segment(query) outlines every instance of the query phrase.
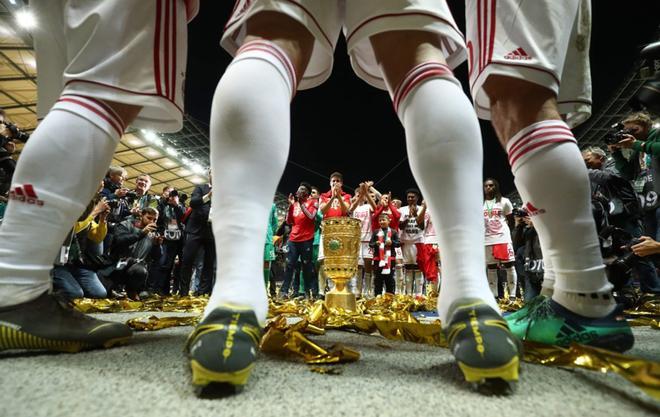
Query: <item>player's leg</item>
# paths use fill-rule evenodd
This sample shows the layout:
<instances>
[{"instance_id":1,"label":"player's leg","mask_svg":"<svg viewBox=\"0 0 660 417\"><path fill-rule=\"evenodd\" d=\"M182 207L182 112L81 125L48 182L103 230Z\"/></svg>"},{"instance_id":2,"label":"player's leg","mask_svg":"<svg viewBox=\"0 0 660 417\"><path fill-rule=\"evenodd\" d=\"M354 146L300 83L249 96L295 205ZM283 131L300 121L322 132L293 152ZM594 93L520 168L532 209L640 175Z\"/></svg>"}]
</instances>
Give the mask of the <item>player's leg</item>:
<instances>
[{"instance_id":1,"label":"player's leg","mask_svg":"<svg viewBox=\"0 0 660 417\"><path fill-rule=\"evenodd\" d=\"M118 49L127 54L146 48L151 54L154 45L152 32L142 30L144 37L133 41L128 48L120 38L105 39L111 20L126 19L150 29L155 11L152 4L137 4L130 10L113 2L94 3L65 12L61 2L34 2L40 15L46 17L40 30L35 34L39 72L40 108L51 108L24 149L13 179L11 198L0 234L0 322L10 324L1 341L3 348L30 348L75 351L92 347L110 346L129 337L130 331L124 324L108 324L85 317L62 306L46 293L50 286L49 271L67 233L94 194L111 161L114 150L125 127L134 120L146 105L156 113L162 103L154 96L140 104L137 95L119 92L114 83L119 72L128 80L126 68L142 68L142 63L131 59L106 61L104 53ZM82 20L94 15L89 24L71 27L62 23L73 15ZM86 83L87 77L112 83L105 89L94 83ZM76 40L85 39L85 48L75 55ZM65 68L66 89L61 91L63 73ZM103 42L105 48L90 47ZM66 37L62 30L67 27ZM139 83L143 78L135 77Z\"/></svg>"},{"instance_id":2,"label":"player's leg","mask_svg":"<svg viewBox=\"0 0 660 417\"><path fill-rule=\"evenodd\" d=\"M490 116L501 143L507 151L518 191L534 219L534 225L538 232L545 258L552 261L555 278L553 299L541 304L546 312L544 321L535 315L534 328L528 326L533 321L518 319L508 321L517 334L536 340L556 344L569 344L573 341L593 344L622 351L632 346L632 332L624 321L617 320L614 312L616 305L611 294L611 286L605 275L590 204L590 188L587 172L572 132L560 115L557 96L570 31L566 31L562 23L548 19L533 30L545 30L544 39L554 39L558 56L547 56L546 62L556 65L544 73L533 68L512 69L504 64L492 66L494 71L483 81L483 91L489 100ZM532 21L540 7L564 7L562 22L572 14L578 24L578 1L561 3L531 2L519 11L521 24ZM517 38L518 42L524 43L531 61L547 51L531 50L533 44ZM564 324L567 320L580 324L566 331ZM478 104L480 95L478 87L473 87ZM558 77L548 79L548 73L559 73ZM496 51L499 45L497 35L495 39ZM494 29L497 34L499 26Z\"/></svg>"},{"instance_id":3,"label":"player's leg","mask_svg":"<svg viewBox=\"0 0 660 417\"><path fill-rule=\"evenodd\" d=\"M438 303L439 314L447 330L452 351L468 381L488 383L501 380L517 380L519 355L519 350L500 315L488 286L483 267L485 263L483 247L484 239L481 182L482 151L479 126L470 102L445 62L438 35L428 32L401 31L382 33L371 37L373 48L392 95L396 110L406 130L407 148L413 173L430 206L441 248L445 274ZM482 338L475 339L472 332L462 331L476 318ZM485 349L486 355L474 355L475 349ZM394 50L390 45L399 45Z\"/></svg>"},{"instance_id":4,"label":"player's leg","mask_svg":"<svg viewBox=\"0 0 660 417\"><path fill-rule=\"evenodd\" d=\"M189 338L193 384L205 394L217 388L234 390L246 384L255 362L261 328L265 323L268 306L266 290L262 283L261 262L263 241L254 237L265 236L274 193L285 166L289 147L290 102L310 58L314 38L304 26L286 15L270 12L255 14L247 23L247 36L218 84L213 100L210 132L213 185L213 223L218 259L217 279L203 319ZM225 346L231 335L233 339L226 361L217 356L218 348ZM233 324L243 330L233 334L226 330Z\"/></svg>"}]
</instances>

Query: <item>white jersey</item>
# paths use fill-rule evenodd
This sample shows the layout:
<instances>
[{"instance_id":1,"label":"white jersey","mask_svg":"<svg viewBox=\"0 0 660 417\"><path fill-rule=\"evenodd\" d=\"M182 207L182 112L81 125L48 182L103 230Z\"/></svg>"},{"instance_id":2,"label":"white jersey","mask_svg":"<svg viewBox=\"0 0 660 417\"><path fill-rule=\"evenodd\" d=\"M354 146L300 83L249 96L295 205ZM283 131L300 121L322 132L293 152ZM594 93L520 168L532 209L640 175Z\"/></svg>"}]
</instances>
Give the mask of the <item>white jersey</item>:
<instances>
[{"instance_id":1,"label":"white jersey","mask_svg":"<svg viewBox=\"0 0 660 417\"><path fill-rule=\"evenodd\" d=\"M398 210L401 214L399 226L400 232L400 242L407 244L424 243L424 230L418 225L415 217L410 215L410 206L405 206ZM422 210L419 205L416 210Z\"/></svg>"},{"instance_id":2,"label":"white jersey","mask_svg":"<svg viewBox=\"0 0 660 417\"><path fill-rule=\"evenodd\" d=\"M91 117L99 127L112 133L122 134L125 127L120 120L101 100L137 105L143 107L131 126L166 132L177 132L182 126L187 48L187 18L191 19L199 8L198 0L159 0L127 2L120 0L86 1L71 2L64 0L36 0L31 3L40 19L40 26L33 31L38 69L38 116L43 118L52 107L76 113L94 113L101 117Z\"/></svg>"},{"instance_id":3,"label":"white jersey","mask_svg":"<svg viewBox=\"0 0 660 417\"><path fill-rule=\"evenodd\" d=\"M511 236L509 227L507 223L506 216L512 213L513 207L509 199L502 197L500 202L497 202L496 199L488 200L484 201L483 209L484 211L485 235L485 244L486 246L504 243L512 243Z\"/></svg>"},{"instance_id":4,"label":"white jersey","mask_svg":"<svg viewBox=\"0 0 660 417\"><path fill-rule=\"evenodd\" d=\"M370 204L362 204L356 208L353 212L352 217L361 220L361 242L370 242L372 234L371 225L371 216L372 212Z\"/></svg>"},{"instance_id":5,"label":"white jersey","mask_svg":"<svg viewBox=\"0 0 660 417\"><path fill-rule=\"evenodd\" d=\"M591 115L591 83L589 59L589 50L591 23L591 5L589 0L560 1L552 0L535 0L531 1L507 0L490 1L480 0L466 0L466 35L469 59L469 74L470 88L478 116L483 119L490 119L490 100L482 88L489 75L503 75L529 81L550 89L558 96L557 101L560 113L566 116L566 123L573 128Z\"/></svg>"},{"instance_id":6,"label":"white jersey","mask_svg":"<svg viewBox=\"0 0 660 417\"><path fill-rule=\"evenodd\" d=\"M299 22L311 32L315 39L312 55L305 72L298 85L299 90L311 88L320 85L329 77L333 66L334 51L339 35L343 30L352 66L356 74L366 82L380 89L387 90L385 82L375 57L369 38L376 34L392 31L413 30L422 30L438 34L442 50L449 67L453 69L463 62L467 56L463 37L454 20L445 0L245 0L237 0L232 15L226 25L221 44L230 54L234 55L243 42L246 34L246 23L249 17L263 11L279 12L288 16Z\"/></svg>"}]
</instances>

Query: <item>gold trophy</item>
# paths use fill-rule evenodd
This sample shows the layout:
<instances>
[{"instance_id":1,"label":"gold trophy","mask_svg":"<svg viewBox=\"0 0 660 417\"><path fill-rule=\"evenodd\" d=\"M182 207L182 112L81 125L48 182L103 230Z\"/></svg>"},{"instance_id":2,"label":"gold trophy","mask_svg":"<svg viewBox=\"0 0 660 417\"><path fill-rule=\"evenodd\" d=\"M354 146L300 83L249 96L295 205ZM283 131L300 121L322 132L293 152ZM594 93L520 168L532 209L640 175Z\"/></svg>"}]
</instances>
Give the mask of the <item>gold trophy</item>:
<instances>
[{"instance_id":1,"label":"gold trophy","mask_svg":"<svg viewBox=\"0 0 660 417\"><path fill-rule=\"evenodd\" d=\"M357 272L359 249L361 234L361 222L357 219L345 217L336 217L324 220L322 224L323 230L323 245L324 257L323 266L326 276L334 281L334 289L326 293L325 301L328 307L334 307L352 311L356 311L356 295L347 290L347 283Z\"/></svg>"}]
</instances>

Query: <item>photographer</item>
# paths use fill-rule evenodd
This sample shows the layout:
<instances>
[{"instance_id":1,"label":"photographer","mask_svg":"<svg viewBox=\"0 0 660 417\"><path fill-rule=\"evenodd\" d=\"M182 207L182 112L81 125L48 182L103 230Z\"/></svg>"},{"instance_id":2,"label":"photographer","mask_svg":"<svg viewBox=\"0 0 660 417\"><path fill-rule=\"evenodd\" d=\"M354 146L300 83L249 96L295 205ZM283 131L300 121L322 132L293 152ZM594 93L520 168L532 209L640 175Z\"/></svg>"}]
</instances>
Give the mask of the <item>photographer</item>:
<instances>
[{"instance_id":1,"label":"photographer","mask_svg":"<svg viewBox=\"0 0 660 417\"><path fill-rule=\"evenodd\" d=\"M593 147L583 151L583 157L587 167L593 195L605 197L609 202L609 212L608 219L610 225L620 229L629 235L631 240L642 236L642 229L641 218L643 213L635 191L629 181L624 178L613 168L611 163L606 163L606 154L602 149ZM637 273L643 292L660 292L660 281L655 268L651 262L641 259L636 259L631 266L633 272ZM632 279L628 279L624 286L630 286Z\"/></svg>"},{"instance_id":2,"label":"photographer","mask_svg":"<svg viewBox=\"0 0 660 417\"><path fill-rule=\"evenodd\" d=\"M55 265L52 272L53 278L53 288L54 292L62 294L65 298L72 299L85 297L90 298L105 298L107 294L106 290L95 272L101 259L99 255L102 251L102 244L107 232L106 218L109 212L109 207L105 198L101 198L98 202L92 201L78 220L64 246L65 259L60 259L61 264Z\"/></svg>"},{"instance_id":3,"label":"photographer","mask_svg":"<svg viewBox=\"0 0 660 417\"><path fill-rule=\"evenodd\" d=\"M147 266L151 260L161 256L161 245L165 237L156 233L159 214L156 209L149 207L142 210L141 215L136 218L130 217L115 226L113 245L110 254L111 258L115 261L114 265L102 271L103 276L111 282L111 286L124 285L128 296L132 299L139 299L139 293L144 291L148 272Z\"/></svg>"},{"instance_id":4,"label":"photographer","mask_svg":"<svg viewBox=\"0 0 660 417\"><path fill-rule=\"evenodd\" d=\"M541 293L545 270L542 251L538 234L534 226L531 218L524 208L517 208L513 210L515 222L514 230L512 234L512 238L513 244L516 249L516 264L520 260L520 269L519 277L523 277L525 301L529 301Z\"/></svg>"},{"instance_id":5,"label":"photographer","mask_svg":"<svg viewBox=\"0 0 660 417\"><path fill-rule=\"evenodd\" d=\"M160 214L157 223L157 232L164 237L162 248L162 254L159 258L155 258L149 272L148 291L162 295L170 295L170 280L176 257L181 252L183 237L183 225L181 221L186 209L180 201L180 196L177 190L170 186L165 186L159 200L157 209Z\"/></svg>"},{"instance_id":6,"label":"photographer","mask_svg":"<svg viewBox=\"0 0 660 417\"><path fill-rule=\"evenodd\" d=\"M622 121L617 132L610 133L606 139L610 141L618 139L619 141L608 146L616 165L616 169L620 172L623 177L634 182L635 190L640 196L644 213L644 223L647 234L657 239L660 227L660 202L658 198L660 194L660 181L653 180L660 174L660 131L651 127L653 124L649 114L642 112L632 114ZM620 149L630 149L630 156L626 159Z\"/></svg>"},{"instance_id":7,"label":"photographer","mask_svg":"<svg viewBox=\"0 0 660 417\"><path fill-rule=\"evenodd\" d=\"M13 124L6 120L6 114L4 110L0 108L0 196L5 196L9 190L14 171L15 171L16 163L12 156L16 149L16 145L15 141L19 140L26 143L30 136L19 129Z\"/></svg>"}]
</instances>

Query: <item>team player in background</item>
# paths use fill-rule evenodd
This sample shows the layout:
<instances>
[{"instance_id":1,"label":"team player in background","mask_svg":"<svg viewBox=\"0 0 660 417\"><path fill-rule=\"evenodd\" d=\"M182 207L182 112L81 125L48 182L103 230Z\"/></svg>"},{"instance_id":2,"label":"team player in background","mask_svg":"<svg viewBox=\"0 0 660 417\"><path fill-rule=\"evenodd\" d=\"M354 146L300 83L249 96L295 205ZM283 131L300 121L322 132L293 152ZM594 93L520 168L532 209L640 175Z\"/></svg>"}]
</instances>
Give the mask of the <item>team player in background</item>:
<instances>
[{"instance_id":1,"label":"team player in background","mask_svg":"<svg viewBox=\"0 0 660 417\"><path fill-rule=\"evenodd\" d=\"M406 200L408 204L399 210L401 216L399 226L399 232L401 243L401 249L405 274L397 273L397 294L420 295L423 284L423 279L420 274L415 275L414 271L418 268L419 259L418 252L423 249L424 234L423 225L417 222L419 211L419 201L421 197L419 190L413 188L406 190ZM402 269L397 268L398 273Z\"/></svg>"},{"instance_id":2,"label":"team player in background","mask_svg":"<svg viewBox=\"0 0 660 417\"><path fill-rule=\"evenodd\" d=\"M189 339L188 347L194 385L204 392L217 387L242 387L247 381L255 362L258 339L252 329L265 323L268 304L260 276L263 242L254 236L264 237L271 200L287 161L290 129L290 103L297 91L319 85L330 75L336 42L341 31L345 32L352 65L359 77L377 87L389 91L396 112L406 131L407 149L413 174L427 199L439 239L445 272L437 308L452 352L466 379L482 388L503 388L518 378L520 347L501 317L487 283L484 266L482 206L482 151L480 129L471 104L451 70L467 57L465 43L444 0L371 0L349 1L309 0L295 2L282 0L256 1L239 0L226 26L222 44L234 57L219 83L213 101L210 133L212 165L224 168L213 172L215 185L213 229L217 230L218 280L201 321ZM226 361L217 354L219 345L227 347Z\"/></svg>"},{"instance_id":3,"label":"team player in background","mask_svg":"<svg viewBox=\"0 0 660 417\"><path fill-rule=\"evenodd\" d=\"M483 205L485 232L485 252L488 282L494 296L498 298L498 269L504 269L507 278L506 294L515 299L517 283L517 275L514 267L515 257L508 220L512 216L513 206L509 199L501 195L498 181L488 177L484 183L484 201Z\"/></svg>"},{"instance_id":4,"label":"team player in background","mask_svg":"<svg viewBox=\"0 0 660 417\"><path fill-rule=\"evenodd\" d=\"M421 256L418 257L427 287L426 294L437 294L439 286L440 272L439 265L440 257L437 237L434 225L432 220L425 200L422 200L421 208L417 218L417 223L424 226L424 238L423 245L421 249Z\"/></svg>"},{"instance_id":5,"label":"team player in background","mask_svg":"<svg viewBox=\"0 0 660 417\"><path fill-rule=\"evenodd\" d=\"M90 201L109 166L119 139L127 126L170 132L178 131L182 127L183 88L186 65L187 32L186 23L197 13L198 1L166 1L128 2L116 0L75 2L75 7L63 0L34 0L30 5L43 23L33 31L38 69L38 113L43 119L24 148L16 169L10 191L10 199L0 231L0 349L43 349L73 351L96 347L107 347L123 342L132 335L125 324L104 322L84 315L59 302L49 292L51 285L49 273L60 247L71 227ZM122 27L122 36L117 36L117 27ZM25 193L35 198L20 198Z\"/></svg>"},{"instance_id":6,"label":"team player in background","mask_svg":"<svg viewBox=\"0 0 660 417\"><path fill-rule=\"evenodd\" d=\"M538 297L519 313L509 316L508 322L515 334L522 338L557 345L567 345L575 341L619 351L630 349L634 341L630 327L620 313L611 294L612 288L606 277L590 206L590 187L586 168L570 128L587 119L591 110L591 85L589 65L589 48L591 21L590 0L539 0L523 2L511 0L486 1L468 0L466 4L467 35L469 54L469 80L475 108L479 117L491 120L502 146L506 149L517 188L538 233L544 256L545 267L554 277L554 289L551 298Z\"/></svg>"},{"instance_id":7,"label":"team player in background","mask_svg":"<svg viewBox=\"0 0 660 417\"><path fill-rule=\"evenodd\" d=\"M372 217L373 209L369 203L369 199L373 201L376 197L376 193L370 189L372 183L369 182L365 183L361 183L355 194L355 200L349 210L353 218L360 220L361 224L361 241L358 258L358 272L355 278L356 282L354 286L356 295L368 297L374 293L374 285L372 264L373 262L373 249L369 245L372 235ZM369 193L369 198L366 198Z\"/></svg>"}]
</instances>

